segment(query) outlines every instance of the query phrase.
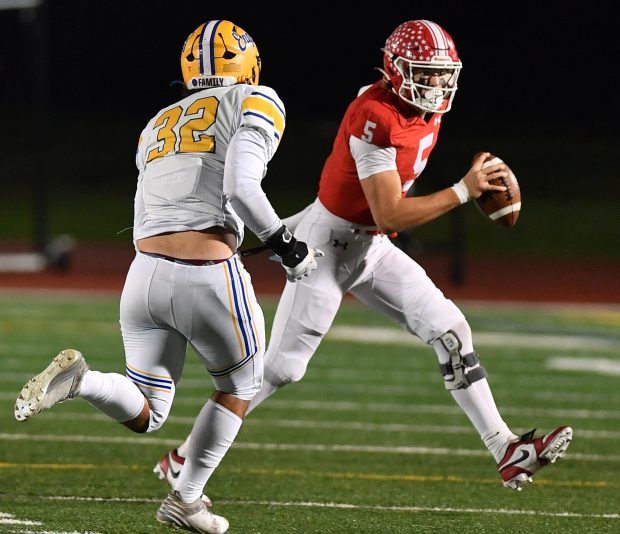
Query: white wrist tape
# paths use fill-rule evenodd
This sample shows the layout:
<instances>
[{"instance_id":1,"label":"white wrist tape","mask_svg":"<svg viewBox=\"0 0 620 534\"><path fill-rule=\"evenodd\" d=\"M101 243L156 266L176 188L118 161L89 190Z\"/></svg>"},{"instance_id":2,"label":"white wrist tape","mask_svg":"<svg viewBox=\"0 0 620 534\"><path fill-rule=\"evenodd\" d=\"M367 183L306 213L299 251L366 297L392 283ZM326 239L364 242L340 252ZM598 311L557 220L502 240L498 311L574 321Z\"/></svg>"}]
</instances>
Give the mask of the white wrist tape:
<instances>
[{"instance_id":1,"label":"white wrist tape","mask_svg":"<svg viewBox=\"0 0 620 534\"><path fill-rule=\"evenodd\" d=\"M461 204L463 204L469 201L471 197L470 196L469 191L463 180L458 181L460 182L453 184L452 188L458 197Z\"/></svg>"}]
</instances>

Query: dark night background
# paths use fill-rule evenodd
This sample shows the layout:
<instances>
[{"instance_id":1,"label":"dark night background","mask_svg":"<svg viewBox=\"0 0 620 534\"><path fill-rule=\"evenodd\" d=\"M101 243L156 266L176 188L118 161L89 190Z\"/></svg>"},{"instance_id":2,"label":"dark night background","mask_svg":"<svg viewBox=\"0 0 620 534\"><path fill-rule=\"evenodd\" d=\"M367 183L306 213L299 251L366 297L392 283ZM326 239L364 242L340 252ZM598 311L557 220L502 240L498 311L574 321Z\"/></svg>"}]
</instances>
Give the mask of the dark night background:
<instances>
[{"instance_id":1,"label":"dark night background","mask_svg":"<svg viewBox=\"0 0 620 534\"><path fill-rule=\"evenodd\" d=\"M424 17L439 23L452 35L464 65L452 111L446 117L440 140L418 185L420 193L453 184L466 172L472 153L484 149L500 154L518 174L524 197L524 210L512 248L534 235L555 242L558 235L583 234L587 255L619 257L618 210L620 148L618 99L619 15L615 2L590 2L577 8L562 2L313 2L284 4L165 1L145 2L50 0L39 10L38 27L27 11L0 11L0 109L3 119L0 173L2 182L0 242L45 233L69 233L86 238L130 243L130 233L116 234L130 224L136 172L133 158L140 130L152 115L178 97L168 83L180 77L179 55L184 39L203 21L219 18L231 19L252 35L264 60L260 83L274 87L287 107L287 129L278 152L270 165L265 187L284 217L314 198L322 164L342 114L359 87L377 80L383 41L403 21ZM566 217L553 228L546 207ZM541 254L549 247L528 244L523 253ZM492 241L498 230L481 220ZM67 205L81 214L81 221L67 215ZM46 227L41 228L41 210L45 210ZM525 216L525 206L532 210L529 225ZM436 233L448 231L438 222Z\"/></svg>"}]
</instances>

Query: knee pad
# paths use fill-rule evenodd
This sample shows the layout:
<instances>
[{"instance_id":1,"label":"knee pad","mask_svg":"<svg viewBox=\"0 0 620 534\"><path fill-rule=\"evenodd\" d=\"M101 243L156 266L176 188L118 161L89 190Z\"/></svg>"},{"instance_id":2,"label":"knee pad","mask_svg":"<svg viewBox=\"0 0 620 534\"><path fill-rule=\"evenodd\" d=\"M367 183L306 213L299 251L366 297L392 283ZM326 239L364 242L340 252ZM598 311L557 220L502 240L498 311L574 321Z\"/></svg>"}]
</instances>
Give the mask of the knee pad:
<instances>
[{"instance_id":1,"label":"knee pad","mask_svg":"<svg viewBox=\"0 0 620 534\"><path fill-rule=\"evenodd\" d=\"M439 364L440 371L443 376L446 389L450 390L465 389L475 382L487 377L487 373L484 367L480 365L479 355L475 352L463 355L461 352L462 345L461 341L457 335L452 329L442 334L438 338L444 348L449 354L448 362Z\"/></svg>"}]
</instances>

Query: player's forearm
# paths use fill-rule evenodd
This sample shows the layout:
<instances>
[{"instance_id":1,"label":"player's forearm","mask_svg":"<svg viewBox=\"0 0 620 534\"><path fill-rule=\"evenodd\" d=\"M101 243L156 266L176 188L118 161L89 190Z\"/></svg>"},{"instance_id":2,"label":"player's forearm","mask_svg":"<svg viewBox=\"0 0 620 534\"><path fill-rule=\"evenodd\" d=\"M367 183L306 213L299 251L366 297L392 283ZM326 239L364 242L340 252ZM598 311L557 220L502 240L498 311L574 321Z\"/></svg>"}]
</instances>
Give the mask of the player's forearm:
<instances>
[{"instance_id":1,"label":"player's forearm","mask_svg":"<svg viewBox=\"0 0 620 534\"><path fill-rule=\"evenodd\" d=\"M253 233L263 242L281 227L282 223L261 187L261 180L266 168L267 158L263 138L260 133L250 130L244 130L235 135L230 143L225 163L224 178L224 192L228 197L234 210Z\"/></svg>"},{"instance_id":2,"label":"player's forearm","mask_svg":"<svg viewBox=\"0 0 620 534\"><path fill-rule=\"evenodd\" d=\"M462 203L452 188L448 188L428 195L416 197L407 197L399 199L394 205L392 209L386 209L382 214L373 214L378 226L384 234L388 234L419 226L437 218L458 206Z\"/></svg>"},{"instance_id":3,"label":"player's forearm","mask_svg":"<svg viewBox=\"0 0 620 534\"><path fill-rule=\"evenodd\" d=\"M258 183L246 182L240 187L236 189L236 193L230 200L234 210L248 227L261 241L265 241L276 231L282 226L282 222L276 213L266 195Z\"/></svg>"}]
</instances>

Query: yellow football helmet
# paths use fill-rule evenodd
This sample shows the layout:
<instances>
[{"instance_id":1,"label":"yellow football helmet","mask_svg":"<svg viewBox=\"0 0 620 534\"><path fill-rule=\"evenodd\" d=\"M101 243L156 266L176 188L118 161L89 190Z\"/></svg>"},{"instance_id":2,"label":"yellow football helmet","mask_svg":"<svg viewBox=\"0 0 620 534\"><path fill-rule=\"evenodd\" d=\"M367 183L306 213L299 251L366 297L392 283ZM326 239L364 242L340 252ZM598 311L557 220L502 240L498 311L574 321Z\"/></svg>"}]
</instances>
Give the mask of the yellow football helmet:
<instances>
[{"instance_id":1,"label":"yellow football helmet","mask_svg":"<svg viewBox=\"0 0 620 534\"><path fill-rule=\"evenodd\" d=\"M193 32L189 36L183 46L181 56L181 68L186 88L190 90L231 85L239 83L258 85L261 62L258 50L251 36L240 27L227 20L213 20L202 24Z\"/></svg>"}]
</instances>

